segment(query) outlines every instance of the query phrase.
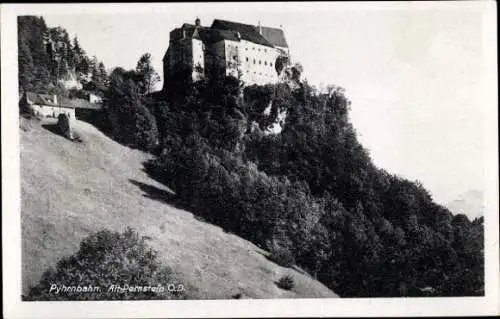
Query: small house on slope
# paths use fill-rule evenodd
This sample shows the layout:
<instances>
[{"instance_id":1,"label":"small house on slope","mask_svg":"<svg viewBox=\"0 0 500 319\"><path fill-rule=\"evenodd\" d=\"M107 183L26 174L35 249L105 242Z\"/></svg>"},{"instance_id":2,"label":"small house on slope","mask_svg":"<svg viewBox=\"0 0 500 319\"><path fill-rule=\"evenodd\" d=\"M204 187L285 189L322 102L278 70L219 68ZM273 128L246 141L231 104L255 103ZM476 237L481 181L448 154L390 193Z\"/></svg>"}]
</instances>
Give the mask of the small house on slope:
<instances>
[{"instance_id":1,"label":"small house on slope","mask_svg":"<svg viewBox=\"0 0 500 319\"><path fill-rule=\"evenodd\" d=\"M26 92L23 96L20 101L20 108L22 112L30 113L40 118L58 118L60 114L65 114L71 119L75 120L75 108L69 103L67 99L61 98L54 94L55 95L42 94L30 92Z\"/></svg>"}]
</instances>

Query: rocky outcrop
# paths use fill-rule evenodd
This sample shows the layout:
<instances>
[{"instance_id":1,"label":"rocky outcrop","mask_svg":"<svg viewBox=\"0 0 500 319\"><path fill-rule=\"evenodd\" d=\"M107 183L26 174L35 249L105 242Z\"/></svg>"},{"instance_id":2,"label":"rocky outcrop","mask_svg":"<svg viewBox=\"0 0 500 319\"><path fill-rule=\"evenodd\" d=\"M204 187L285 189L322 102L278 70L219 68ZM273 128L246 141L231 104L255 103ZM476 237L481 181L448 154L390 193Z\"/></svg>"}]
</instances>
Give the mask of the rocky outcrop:
<instances>
[{"instance_id":1,"label":"rocky outcrop","mask_svg":"<svg viewBox=\"0 0 500 319\"><path fill-rule=\"evenodd\" d=\"M74 89L81 90L83 87L82 83L78 80L76 73L77 72L73 69L74 70L67 70L64 75L60 78L59 77L58 82L61 86L67 90Z\"/></svg>"},{"instance_id":2,"label":"rocky outcrop","mask_svg":"<svg viewBox=\"0 0 500 319\"><path fill-rule=\"evenodd\" d=\"M74 138L73 129L74 124L72 119L67 115L62 113L63 114L59 114L57 124L60 130L65 137L71 140L75 139Z\"/></svg>"},{"instance_id":3,"label":"rocky outcrop","mask_svg":"<svg viewBox=\"0 0 500 319\"><path fill-rule=\"evenodd\" d=\"M291 90L294 90L300 88L301 75L303 71L303 66L299 63L295 63L294 65L290 65L286 67L280 72L279 77L279 83L285 83L289 86Z\"/></svg>"},{"instance_id":4,"label":"rocky outcrop","mask_svg":"<svg viewBox=\"0 0 500 319\"><path fill-rule=\"evenodd\" d=\"M264 133L265 135L278 134L283 130L285 123L287 115L287 110L283 110L278 112L276 119L267 129Z\"/></svg>"}]
</instances>

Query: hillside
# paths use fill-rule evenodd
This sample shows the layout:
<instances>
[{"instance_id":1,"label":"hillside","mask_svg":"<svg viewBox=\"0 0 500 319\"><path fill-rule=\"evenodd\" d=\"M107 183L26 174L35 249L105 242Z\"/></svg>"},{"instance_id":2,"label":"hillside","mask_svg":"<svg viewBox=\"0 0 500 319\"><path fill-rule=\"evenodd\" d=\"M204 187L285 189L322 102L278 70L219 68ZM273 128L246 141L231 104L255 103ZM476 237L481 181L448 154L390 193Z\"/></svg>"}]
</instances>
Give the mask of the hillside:
<instances>
[{"instance_id":1,"label":"hillside","mask_svg":"<svg viewBox=\"0 0 500 319\"><path fill-rule=\"evenodd\" d=\"M88 123L77 121L76 131L82 139L83 143L74 143L42 127L39 123L20 118L21 153L22 239L23 291L37 282L45 269L54 265L60 258L75 253L81 240L91 232L104 228L121 231L130 226L149 237L151 246L158 250L164 263L172 268L186 285L196 288L187 294L192 298L210 299L229 298L239 293L244 298L285 298L338 297L332 291L299 269L294 270L276 265L265 257L267 253L253 244L216 226L197 219L192 213L174 207L163 201L170 191L143 172L143 163L151 156L138 150L133 150L114 142ZM276 287L275 282L284 274L292 274L296 286L289 292Z\"/></svg>"}]
</instances>

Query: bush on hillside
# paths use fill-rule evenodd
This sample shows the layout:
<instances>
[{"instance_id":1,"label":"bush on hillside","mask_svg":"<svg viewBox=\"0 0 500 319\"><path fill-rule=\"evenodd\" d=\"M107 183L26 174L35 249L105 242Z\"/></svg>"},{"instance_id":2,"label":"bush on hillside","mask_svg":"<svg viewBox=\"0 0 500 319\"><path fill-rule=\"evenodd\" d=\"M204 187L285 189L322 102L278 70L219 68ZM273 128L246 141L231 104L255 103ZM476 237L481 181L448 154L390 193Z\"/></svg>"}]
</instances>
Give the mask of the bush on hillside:
<instances>
[{"instance_id":1,"label":"bush on hillside","mask_svg":"<svg viewBox=\"0 0 500 319\"><path fill-rule=\"evenodd\" d=\"M181 299L185 297L182 284L176 282L171 270L160 263L157 252L150 248L143 237L131 228L127 228L127 230L121 233L104 230L92 233L81 242L79 251L73 255L62 259L57 264L56 269L49 268L43 275L39 283L30 289L28 294L22 298L26 301L83 300L143 300L166 299ZM141 291L127 291L124 285L145 287L152 286ZM67 287L80 287L79 291L72 290L64 291L63 284ZM91 289L99 286L99 292ZM117 288L110 290L111 286ZM61 290L57 291L56 287Z\"/></svg>"},{"instance_id":2,"label":"bush on hillside","mask_svg":"<svg viewBox=\"0 0 500 319\"><path fill-rule=\"evenodd\" d=\"M284 275L286 276L282 276L276 283L278 287L285 290L292 290L295 284L294 283L293 277L289 275Z\"/></svg>"},{"instance_id":3,"label":"bush on hillside","mask_svg":"<svg viewBox=\"0 0 500 319\"><path fill-rule=\"evenodd\" d=\"M295 259L292 253L289 249L277 246L274 246L272 250L270 252L269 259L279 265L285 267L290 267L294 265L295 263Z\"/></svg>"}]
</instances>

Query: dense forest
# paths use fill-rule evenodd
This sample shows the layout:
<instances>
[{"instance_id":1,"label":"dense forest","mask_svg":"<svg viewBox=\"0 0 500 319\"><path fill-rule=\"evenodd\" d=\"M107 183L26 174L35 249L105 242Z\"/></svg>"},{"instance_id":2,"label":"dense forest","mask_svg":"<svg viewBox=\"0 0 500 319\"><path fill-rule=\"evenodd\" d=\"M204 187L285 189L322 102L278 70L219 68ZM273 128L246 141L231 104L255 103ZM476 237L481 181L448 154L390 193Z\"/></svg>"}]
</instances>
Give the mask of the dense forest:
<instances>
[{"instance_id":1,"label":"dense forest","mask_svg":"<svg viewBox=\"0 0 500 319\"><path fill-rule=\"evenodd\" d=\"M63 95L69 95L70 91L67 86L62 85L65 81L72 80L76 83L81 85L81 89L91 90L100 94L104 92L107 79L107 73L103 62L98 60L95 56L89 57L86 52L81 46L76 36L71 39L67 31L61 27L49 28L42 17L30 16L18 16L18 51L19 73L19 92L30 91L41 93L55 93Z\"/></svg>"},{"instance_id":2,"label":"dense forest","mask_svg":"<svg viewBox=\"0 0 500 319\"><path fill-rule=\"evenodd\" d=\"M328 94L320 94L303 80L297 90L285 84L242 87L237 79L199 82L192 86L186 81L176 79L169 85L175 89L166 95L165 101L156 104L154 113L159 124L162 152L158 158L145 165L152 174L174 189L182 203L208 220L252 241L271 252L271 257L286 264L296 263L344 297L413 296L431 295L448 296L484 294L483 218L471 221L464 215L453 215L445 208L435 203L426 189L420 184L389 173L373 164L367 151L357 140L356 133L348 118L350 103L342 88L334 87ZM283 110L288 114L281 134L266 134L266 129ZM190 87L184 96L175 96L179 85ZM271 102L273 109L268 116L263 116L262 111Z\"/></svg>"},{"instance_id":3,"label":"dense forest","mask_svg":"<svg viewBox=\"0 0 500 319\"><path fill-rule=\"evenodd\" d=\"M327 93L319 92L306 82L297 78L294 86L284 83L262 86L244 86L237 78L207 78L192 84L187 74L179 74L176 78L166 79L165 92L150 92L158 78L151 66L151 55L145 54L139 61L135 70L115 68L103 83L105 100L103 116L110 133L120 143L154 153L156 158L143 164L149 174L174 190L177 194L171 200L205 219L253 242L269 251L271 259L285 266L298 265L343 297L434 296L484 295L484 226L482 217L471 221L464 215L454 215L444 207L435 203L424 185L392 174L374 165L367 150L359 143L355 130L349 120L350 102L343 88L332 85ZM37 34L61 29L48 29L42 19L30 17L20 21L20 84L30 90L49 84L53 68ZM85 69L82 56L75 57L76 40L70 45L66 32L57 32L69 46L67 64L78 72ZM282 132L270 135L267 129L277 121L279 114L286 114ZM271 104L271 113L263 112Z\"/></svg>"}]
</instances>

